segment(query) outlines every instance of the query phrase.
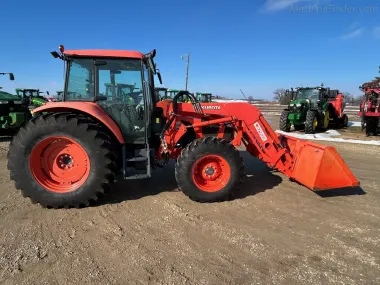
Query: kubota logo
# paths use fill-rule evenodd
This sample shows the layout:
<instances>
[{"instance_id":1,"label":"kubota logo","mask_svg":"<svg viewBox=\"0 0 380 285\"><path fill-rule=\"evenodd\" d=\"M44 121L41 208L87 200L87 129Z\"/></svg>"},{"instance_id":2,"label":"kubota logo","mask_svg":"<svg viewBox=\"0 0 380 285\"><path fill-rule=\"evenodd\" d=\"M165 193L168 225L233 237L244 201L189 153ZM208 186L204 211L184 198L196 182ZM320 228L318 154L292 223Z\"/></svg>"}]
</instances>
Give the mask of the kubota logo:
<instances>
[{"instance_id":1,"label":"kubota logo","mask_svg":"<svg viewBox=\"0 0 380 285\"><path fill-rule=\"evenodd\" d=\"M257 121L254 125L254 126L256 129L259 135L263 142L267 141L267 138L259 123Z\"/></svg>"},{"instance_id":2,"label":"kubota logo","mask_svg":"<svg viewBox=\"0 0 380 285\"><path fill-rule=\"evenodd\" d=\"M221 107L217 105L213 106L215 105L211 106L201 106L202 109L209 110L220 110L221 108Z\"/></svg>"}]
</instances>

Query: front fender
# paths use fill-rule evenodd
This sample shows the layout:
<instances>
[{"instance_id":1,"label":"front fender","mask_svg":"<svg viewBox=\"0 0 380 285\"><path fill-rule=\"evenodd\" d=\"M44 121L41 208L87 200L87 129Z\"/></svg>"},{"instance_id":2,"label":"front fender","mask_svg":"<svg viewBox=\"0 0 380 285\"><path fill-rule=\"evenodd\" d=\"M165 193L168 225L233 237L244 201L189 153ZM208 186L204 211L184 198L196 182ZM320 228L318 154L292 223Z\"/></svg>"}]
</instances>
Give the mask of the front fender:
<instances>
[{"instance_id":1,"label":"front fender","mask_svg":"<svg viewBox=\"0 0 380 285\"><path fill-rule=\"evenodd\" d=\"M93 117L99 121L109 129L114 135L120 144L124 144L125 140L119 127L115 122L98 104L91 102L48 102L42 106L38 107L33 110L33 114L36 114L44 112L57 112L78 111L87 114L92 117Z\"/></svg>"}]
</instances>

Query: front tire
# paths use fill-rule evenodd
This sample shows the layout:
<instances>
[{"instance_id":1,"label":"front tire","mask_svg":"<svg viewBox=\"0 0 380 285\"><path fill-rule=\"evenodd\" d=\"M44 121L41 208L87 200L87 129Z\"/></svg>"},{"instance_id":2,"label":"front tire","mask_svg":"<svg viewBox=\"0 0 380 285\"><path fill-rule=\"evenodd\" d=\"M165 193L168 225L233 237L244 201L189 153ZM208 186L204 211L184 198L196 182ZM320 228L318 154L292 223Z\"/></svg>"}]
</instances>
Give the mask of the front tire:
<instances>
[{"instance_id":1,"label":"front tire","mask_svg":"<svg viewBox=\"0 0 380 285\"><path fill-rule=\"evenodd\" d=\"M57 114L46 116L40 116L30 121L23 127L19 131L10 144L8 155L8 165L11 180L15 181L15 188L22 191L23 197L29 197L33 203L38 203L44 207L62 208L88 206L91 201L95 201L108 189L110 184L114 181L117 159L113 151L112 142L102 128L88 120L79 120L75 114Z\"/></svg>"},{"instance_id":2,"label":"front tire","mask_svg":"<svg viewBox=\"0 0 380 285\"><path fill-rule=\"evenodd\" d=\"M289 117L290 111L286 110L283 110L280 117L280 130L286 132L290 132L291 126L291 124L288 117Z\"/></svg>"},{"instance_id":3,"label":"front tire","mask_svg":"<svg viewBox=\"0 0 380 285\"><path fill-rule=\"evenodd\" d=\"M305 133L308 134L313 134L315 133L318 126L318 118L317 113L318 112L309 110L308 112L307 110L305 125Z\"/></svg>"},{"instance_id":4,"label":"front tire","mask_svg":"<svg viewBox=\"0 0 380 285\"><path fill-rule=\"evenodd\" d=\"M239 183L243 182L244 174L244 165L237 149L225 140L212 137L205 137L193 141L182 151L177 161L175 168L175 176L180 190L192 200L200 202L214 202L226 200Z\"/></svg>"}]
</instances>

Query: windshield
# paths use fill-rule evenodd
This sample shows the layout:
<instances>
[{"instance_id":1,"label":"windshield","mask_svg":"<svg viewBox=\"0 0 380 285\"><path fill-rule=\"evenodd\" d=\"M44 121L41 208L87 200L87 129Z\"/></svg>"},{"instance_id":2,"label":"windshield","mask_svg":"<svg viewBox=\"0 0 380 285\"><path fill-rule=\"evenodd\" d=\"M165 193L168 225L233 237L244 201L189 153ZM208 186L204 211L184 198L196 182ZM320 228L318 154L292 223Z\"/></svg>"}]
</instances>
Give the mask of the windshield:
<instances>
[{"instance_id":1,"label":"windshield","mask_svg":"<svg viewBox=\"0 0 380 285\"><path fill-rule=\"evenodd\" d=\"M166 90L159 90L158 92L159 98L164 99L166 99L167 94L166 96Z\"/></svg>"},{"instance_id":2,"label":"windshield","mask_svg":"<svg viewBox=\"0 0 380 285\"><path fill-rule=\"evenodd\" d=\"M319 99L319 90L317 89L300 89L302 90L298 90L297 95L297 99L309 99L315 101Z\"/></svg>"},{"instance_id":3,"label":"windshield","mask_svg":"<svg viewBox=\"0 0 380 285\"><path fill-rule=\"evenodd\" d=\"M72 59L69 63L69 73L67 83L67 100L93 100L94 96L93 75L93 59L85 59Z\"/></svg>"},{"instance_id":4,"label":"windshield","mask_svg":"<svg viewBox=\"0 0 380 285\"><path fill-rule=\"evenodd\" d=\"M107 60L107 65L99 65L99 96L104 96L108 99L103 103L112 102L121 102L132 105L141 103L142 99L142 83L141 60L135 59L117 59L113 60Z\"/></svg>"},{"instance_id":5,"label":"windshield","mask_svg":"<svg viewBox=\"0 0 380 285\"><path fill-rule=\"evenodd\" d=\"M97 79L98 96L103 96L107 98L104 103L112 101L123 101L124 103L137 104L141 97L142 90L141 67L141 60L137 59L106 59L103 64L98 65L98 81ZM67 100L91 101L94 99L95 91L95 85L94 87L95 77L93 59L79 58L75 58L70 61L67 91Z\"/></svg>"},{"instance_id":6,"label":"windshield","mask_svg":"<svg viewBox=\"0 0 380 285\"><path fill-rule=\"evenodd\" d=\"M134 90L134 85L117 84L113 84L107 83L106 86L105 94L101 94L111 99L112 97L113 96L120 97L132 94Z\"/></svg>"}]
</instances>

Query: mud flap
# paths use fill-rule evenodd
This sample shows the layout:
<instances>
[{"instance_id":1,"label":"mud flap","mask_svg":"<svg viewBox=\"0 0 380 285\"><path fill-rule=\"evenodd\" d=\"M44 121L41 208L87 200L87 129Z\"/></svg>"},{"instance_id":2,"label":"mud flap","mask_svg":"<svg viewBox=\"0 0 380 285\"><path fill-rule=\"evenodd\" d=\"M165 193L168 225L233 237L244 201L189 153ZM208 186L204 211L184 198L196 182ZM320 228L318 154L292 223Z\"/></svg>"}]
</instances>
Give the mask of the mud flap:
<instances>
[{"instance_id":1,"label":"mud flap","mask_svg":"<svg viewBox=\"0 0 380 285\"><path fill-rule=\"evenodd\" d=\"M290 177L300 183L312 190L317 191L342 188L353 187L359 186L360 182L355 177L335 148L331 146L324 146L316 144L303 140L297 139L292 137L284 136L281 142L285 142L295 160L294 163L293 170Z\"/></svg>"}]
</instances>

